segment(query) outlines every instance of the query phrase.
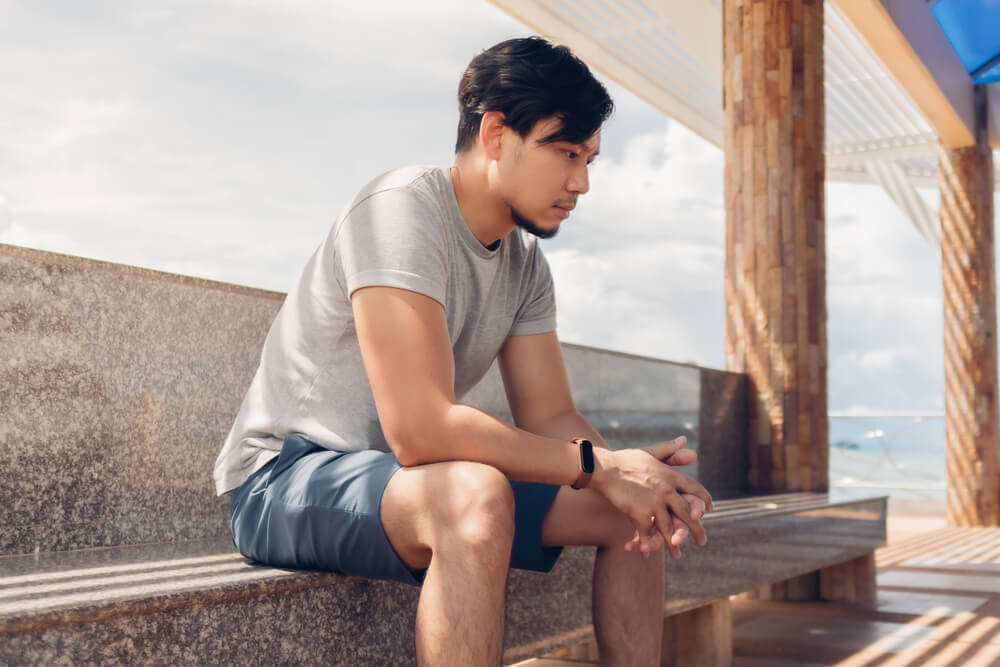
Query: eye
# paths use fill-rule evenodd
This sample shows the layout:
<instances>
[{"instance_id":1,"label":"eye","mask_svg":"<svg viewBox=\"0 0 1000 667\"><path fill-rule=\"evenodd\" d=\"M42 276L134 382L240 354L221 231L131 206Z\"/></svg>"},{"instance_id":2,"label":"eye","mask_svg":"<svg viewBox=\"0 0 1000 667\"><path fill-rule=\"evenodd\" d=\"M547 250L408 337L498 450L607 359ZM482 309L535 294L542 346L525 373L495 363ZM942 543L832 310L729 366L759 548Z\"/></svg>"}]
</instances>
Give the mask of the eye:
<instances>
[{"instance_id":1,"label":"eye","mask_svg":"<svg viewBox=\"0 0 1000 667\"><path fill-rule=\"evenodd\" d=\"M575 160L578 156L579 158L579 154L573 151L566 151L567 157L571 160Z\"/></svg>"}]
</instances>

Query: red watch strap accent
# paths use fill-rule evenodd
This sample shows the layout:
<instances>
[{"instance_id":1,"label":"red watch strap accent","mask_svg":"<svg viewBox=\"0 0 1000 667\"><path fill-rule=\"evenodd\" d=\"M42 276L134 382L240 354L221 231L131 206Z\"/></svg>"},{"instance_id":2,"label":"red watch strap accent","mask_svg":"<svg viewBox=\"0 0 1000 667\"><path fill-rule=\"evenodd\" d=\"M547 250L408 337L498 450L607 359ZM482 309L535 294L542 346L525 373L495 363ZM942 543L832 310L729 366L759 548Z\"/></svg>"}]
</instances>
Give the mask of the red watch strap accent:
<instances>
[{"instance_id":1,"label":"red watch strap accent","mask_svg":"<svg viewBox=\"0 0 1000 667\"><path fill-rule=\"evenodd\" d=\"M588 472L584 472L581 453L580 468L580 472L575 482L571 486L571 488L579 490L585 488L589 483L593 474ZM579 446L584 438L575 438L571 441Z\"/></svg>"}]
</instances>

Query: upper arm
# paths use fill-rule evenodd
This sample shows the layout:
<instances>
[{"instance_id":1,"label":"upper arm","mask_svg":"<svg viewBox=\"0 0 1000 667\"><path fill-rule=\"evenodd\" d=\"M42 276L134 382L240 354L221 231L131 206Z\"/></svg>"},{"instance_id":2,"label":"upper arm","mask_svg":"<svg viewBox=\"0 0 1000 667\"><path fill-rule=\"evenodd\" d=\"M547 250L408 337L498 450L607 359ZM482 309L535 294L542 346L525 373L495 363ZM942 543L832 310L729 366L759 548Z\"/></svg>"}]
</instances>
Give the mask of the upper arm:
<instances>
[{"instance_id":1,"label":"upper arm","mask_svg":"<svg viewBox=\"0 0 1000 667\"><path fill-rule=\"evenodd\" d=\"M553 332L533 335L510 336L504 345L499 355L500 369L511 410L516 424L520 427L533 432L553 416L575 410L557 333Z\"/></svg>"},{"instance_id":2,"label":"upper arm","mask_svg":"<svg viewBox=\"0 0 1000 667\"><path fill-rule=\"evenodd\" d=\"M380 422L387 441L401 460L405 460L407 446L424 438L436 428L437 420L454 402L454 361L443 306L433 299L417 292L389 287L366 287L356 291L350 296L362 356L373 394Z\"/></svg>"}]
</instances>

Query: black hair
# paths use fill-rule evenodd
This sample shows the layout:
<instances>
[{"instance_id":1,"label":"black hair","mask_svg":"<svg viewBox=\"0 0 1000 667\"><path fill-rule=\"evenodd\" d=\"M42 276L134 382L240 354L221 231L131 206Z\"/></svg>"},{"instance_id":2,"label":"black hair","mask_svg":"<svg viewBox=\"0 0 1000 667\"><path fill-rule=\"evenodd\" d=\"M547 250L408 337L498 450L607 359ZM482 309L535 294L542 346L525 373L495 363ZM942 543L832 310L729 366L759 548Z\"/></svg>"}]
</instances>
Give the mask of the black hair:
<instances>
[{"instance_id":1,"label":"black hair","mask_svg":"<svg viewBox=\"0 0 1000 667\"><path fill-rule=\"evenodd\" d=\"M555 117L561 120L561 128L541 140L546 143L564 141L579 144L593 136L610 116L615 106L604 86L593 76L588 67L565 46L553 44L539 36L506 40L484 51L472 59L461 78L458 91L459 119L456 154L474 145L482 118L487 111L498 111L504 114L504 125L514 130L522 137L526 137L539 120Z\"/></svg>"}]
</instances>

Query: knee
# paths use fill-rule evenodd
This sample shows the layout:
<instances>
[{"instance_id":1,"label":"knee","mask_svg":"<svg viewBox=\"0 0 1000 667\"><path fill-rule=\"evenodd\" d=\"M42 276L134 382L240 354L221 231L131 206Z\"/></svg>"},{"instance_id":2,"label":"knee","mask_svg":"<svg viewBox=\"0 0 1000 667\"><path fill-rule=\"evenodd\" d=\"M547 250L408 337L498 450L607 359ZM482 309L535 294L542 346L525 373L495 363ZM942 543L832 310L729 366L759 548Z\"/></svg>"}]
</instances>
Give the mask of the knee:
<instances>
[{"instance_id":1,"label":"knee","mask_svg":"<svg viewBox=\"0 0 1000 667\"><path fill-rule=\"evenodd\" d=\"M437 549L446 549L452 547L481 560L497 560L507 567L514 531L514 498L511 486L505 475L492 466L469 462L458 462L452 465L440 488L436 489L438 534Z\"/></svg>"},{"instance_id":2,"label":"knee","mask_svg":"<svg viewBox=\"0 0 1000 667\"><path fill-rule=\"evenodd\" d=\"M615 508L611 508L609 512L595 519L603 524L599 533L604 538L596 545L600 548L605 549L609 548L622 549L624 544L633 538L636 530L635 526L627 515Z\"/></svg>"}]
</instances>

